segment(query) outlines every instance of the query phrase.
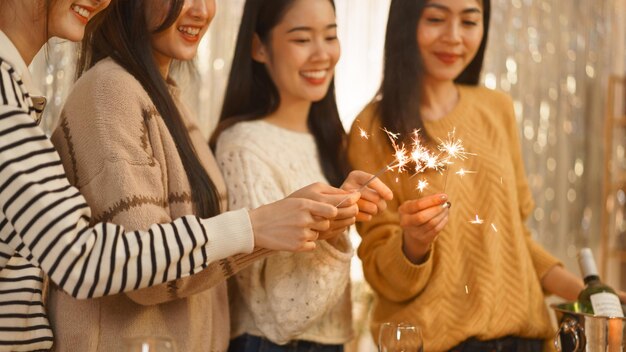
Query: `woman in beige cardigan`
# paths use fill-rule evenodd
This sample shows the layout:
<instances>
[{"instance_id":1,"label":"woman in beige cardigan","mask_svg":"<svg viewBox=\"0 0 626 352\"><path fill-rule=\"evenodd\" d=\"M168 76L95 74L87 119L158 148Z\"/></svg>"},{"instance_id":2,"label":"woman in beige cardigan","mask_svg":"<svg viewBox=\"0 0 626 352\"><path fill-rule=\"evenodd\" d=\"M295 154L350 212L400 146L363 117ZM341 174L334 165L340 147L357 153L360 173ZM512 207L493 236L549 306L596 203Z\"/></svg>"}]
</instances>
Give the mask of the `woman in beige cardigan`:
<instances>
[{"instance_id":1,"label":"woman in beige cardigan","mask_svg":"<svg viewBox=\"0 0 626 352\"><path fill-rule=\"evenodd\" d=\"M53 136L71 180L84 194L97 219L114 221L133 229L191 212L205 216L215 215L225 209L225 187L212 155L196 124L180 101L180 91L168 75L172 59L187 60L194 58L200 40L214 14L214 0L171 1L168 8L161 8L147 1L122 1L112 4L110 11L84 42L84 54L79 70L88 69L77 83L66 104L60 124ZM51 316L58 351L112 351L121 350L123 337L147 335L167 336L173 338L180 351L222 351L227 348L229 333L228 303L224 278L267 253L257 250L251 254L226 259L194 276L167 284L118 296L88 301L77 301L54 289L50 297ZM338 212L335 222L343 224L354 217L358 211L355 204L360 195L356 194ZM337 204L349 193L319 184L326 202ZM370 176L361 172L348 182L356 188ZM385 205L377 199L372 199L376 212ZM382 193L388 192L387 188L377 183ZM277 217L288 217L288 214L270 214ZM327 224L334 233L334 224ZM325 230L318 227L310 231Z\"/></svg>"}]
</instances>

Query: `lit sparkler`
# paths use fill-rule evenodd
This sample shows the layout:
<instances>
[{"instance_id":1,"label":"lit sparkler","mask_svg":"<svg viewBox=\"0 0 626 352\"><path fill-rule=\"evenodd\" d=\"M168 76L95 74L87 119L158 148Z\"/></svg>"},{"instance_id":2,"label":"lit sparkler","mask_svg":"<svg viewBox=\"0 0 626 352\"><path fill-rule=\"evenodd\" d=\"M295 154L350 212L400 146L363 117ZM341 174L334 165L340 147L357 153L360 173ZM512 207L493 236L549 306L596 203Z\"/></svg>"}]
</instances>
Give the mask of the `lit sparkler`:
<instances>
[{"instance_id":1,"label":"lit sparkler","mask_svg":"<svg viewBox=\"0 0 626 352\"><path fill-rule=\"evenodd\" d=\"M379 170L355 192L361 192L367 185L380 176L384 173L391 170L396 169L400 173L404 172L406 166L411 160L406 149L403 144L399 147L396 141L397 141L399 137L399 133L393 133L385 128L382 129L387 135L391 142L394 150L394 159L388 164ZM337 207L341 206L350 196L347 196L339 202L336 206ZM363 135L367 136L367 133L360 128L362 138Z\"/></svg>"},{"instance_id":2,"label":"lit sparkler","mask_svg":"<svg viewBox=\"0 0 626 352\"><path fill-rule=\"evenodd\" d=\"M455 139L455 128L453 131L449 132L446 141L440 139L440 143L438 147L439 150L447 155L448 161L451 159L459 159L463 160L467 159L471 155L477 155L472 153L466 152L461 139Z\"/></svg>"},{"instance_id":3,"label":"lit sparkler","mask_svg":"<svg viewBox=\"0 0 626 352\"><path fill-rule=\"evenodd\" d=\"M388 164L379 170L364 184L356 191L359 192L375 179L384 173L395 169L399 174L405 171L408 164L412 162L415 164L413 177L423 172L428 169L440 172L446 169L444 184L444 191L447 180L447 166L453 163L452 159L467 159L469 155L476 155L471 153L466 152L461 139L455 139L455 130L449 132L446 140L441 140L437 148L440 153L431 153L422 143L419 130L412 131L412 144L409 152L404 144L398 144L400 134L391 132L385 128L382 128L391 142L394 159ZM418 182L416 189L422 192L428 187L428 182L423 179ZM369 139L368 133L360 127L358 127L360 136L365 139ZM476 172L461 170L462 174L456 173L462 176L468 173L474 173ZM338 207L346 201L349 197L345 197L337 206ZM396 182L399 180L396 176Z\"/></svg>"}]
</instances>

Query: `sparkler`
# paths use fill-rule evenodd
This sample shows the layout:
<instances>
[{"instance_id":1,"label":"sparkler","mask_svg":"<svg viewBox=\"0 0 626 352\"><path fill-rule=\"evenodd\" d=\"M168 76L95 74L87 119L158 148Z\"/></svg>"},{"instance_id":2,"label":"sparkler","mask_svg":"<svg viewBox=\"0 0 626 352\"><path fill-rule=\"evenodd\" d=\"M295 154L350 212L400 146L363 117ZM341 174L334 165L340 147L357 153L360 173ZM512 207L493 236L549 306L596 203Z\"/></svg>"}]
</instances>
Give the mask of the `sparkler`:
<instances>
[{"instance_id":1,"label":"sparkler","mask_svg":"<svg viewBox=\"0 0 626 352\"><path fill-rule=\"evenodd\" d=\"M448 133L446 140L439 139L439 144L437 147L438 153L431 152L422 142L420 136L420 130L414 130L412 133L412 141L410 151L402 144L398 145L399 133L393 133L385 128L381 128L386 134L390 141L394 152L394 159L388 164L379 170L356 191L361 191L376 178L381 176L383 173L396 169L398 173L405 172L408 164L412 162L415 166L411 178L429 169L442 173L445 168L444 191L447 180L449 165L452 164L454 159L466 160L470 155L476 155L466 151L461 140L455 138L455 129ZM423 179L418 182L416 189L422 192L430 185L427 180ZM360 136L365 139L369 139L368 133L360 127L358 127ZM456 173L462 176L468 173L476 173L462 169ZM336 207L338 207L346 201L349 197L345 197ZM450 207L451 203L447 202L443 207Z\"/></svg>"},{"instance_id":2,"label":"sparkler","mask_svg":"<svg viewBox=\"0 0 626 352\"><path fill-rule=\"evenodd\" d=\"M396 169L400 173L405 171L405 167L411 160L403 144L399 147L396 141L399 139L399 134L391 132L384 128L382 129L387 135L391 142L394 150L394 159L388 164L379 170L358 189L357 188L356 192L361 192L367 185L380 176L384 173L391 170ZM337 207L341 206L350 196L346 196L335 206ZM361 136L366 139L368 139L366 132L359 127Z\"/></svg>"}]
</instances>

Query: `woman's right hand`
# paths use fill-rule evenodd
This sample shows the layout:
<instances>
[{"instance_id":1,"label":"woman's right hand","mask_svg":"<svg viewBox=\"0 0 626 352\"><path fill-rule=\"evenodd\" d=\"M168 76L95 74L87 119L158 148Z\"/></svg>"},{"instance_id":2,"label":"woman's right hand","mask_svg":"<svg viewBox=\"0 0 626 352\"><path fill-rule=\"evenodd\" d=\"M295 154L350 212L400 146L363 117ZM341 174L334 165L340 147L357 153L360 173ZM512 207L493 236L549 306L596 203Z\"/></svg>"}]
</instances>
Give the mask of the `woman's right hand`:
<instances>
[{"instance_id":1,"label":"woman's right hand","mask_svg":"<svg viewBox=\"0 0 626 352\"><path fill-rule=\"evenodd\" d=\"M260 247L268 249L289 251L296 252L313 250L317 247L314 241L318 239L319 233L328 230L330 226L330 220L337 216L337 209L333 205L309 199L299 198L286 198L249 211L250 218L252 225L256 247Z\"/></svg>"},{"instance_id":2,"label":"woman's right hand","mask_svg":"<svg viewBox=\"0 0 626 352\"><path fill-rule=\"evenodd\" d=\"M429 251L432 243L440 232L448 222L449 206L445 206L447 202L447 195L443 194L437 194L413 200L409 200L403 203L398 209L400 220L400 224L403 229L403 252L410 261L415 264L419 264L424 262Z\"/></svg>"}]
</instances>

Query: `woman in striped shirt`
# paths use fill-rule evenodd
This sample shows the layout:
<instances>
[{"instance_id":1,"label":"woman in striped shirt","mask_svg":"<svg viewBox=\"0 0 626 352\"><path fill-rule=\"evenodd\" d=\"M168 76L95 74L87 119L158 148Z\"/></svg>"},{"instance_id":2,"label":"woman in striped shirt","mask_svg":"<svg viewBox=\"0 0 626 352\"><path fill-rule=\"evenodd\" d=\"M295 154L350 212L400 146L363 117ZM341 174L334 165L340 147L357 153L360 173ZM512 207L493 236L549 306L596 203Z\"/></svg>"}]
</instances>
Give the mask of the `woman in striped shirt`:
<instances>
[{"instance_id":1,"label":"woman in striped shirt","mask_svg":"<svg viewBox=\"0 0 626 352\"><path fill-rule=\"evenodd\" d=\"M229 212L209 219L187 216L168 224L152 225L149 230L126 233L121 226L103 223L90 226L91 212L80 193L69 185L57 154L47 137L34 120L43 109L36 98L27 67L35 55L50 37L56 36L74 41L82 39L86 23L108 5L109 1L85 0L74 3L69 0L45 0L38 1L0 0L0 208L0 350L25 351L48 349L52 343L52 336L42 304L42 270L64 291L78 298L98 297L150 286L196 273L215 260L237 253L250 252L254 246L280 250L305 250L313 248L319 231L326 230L337 211L333 205L344 193L329 186L314 185L294 193L293 197L250 211Z\"/></svg>"}]
</instances>

